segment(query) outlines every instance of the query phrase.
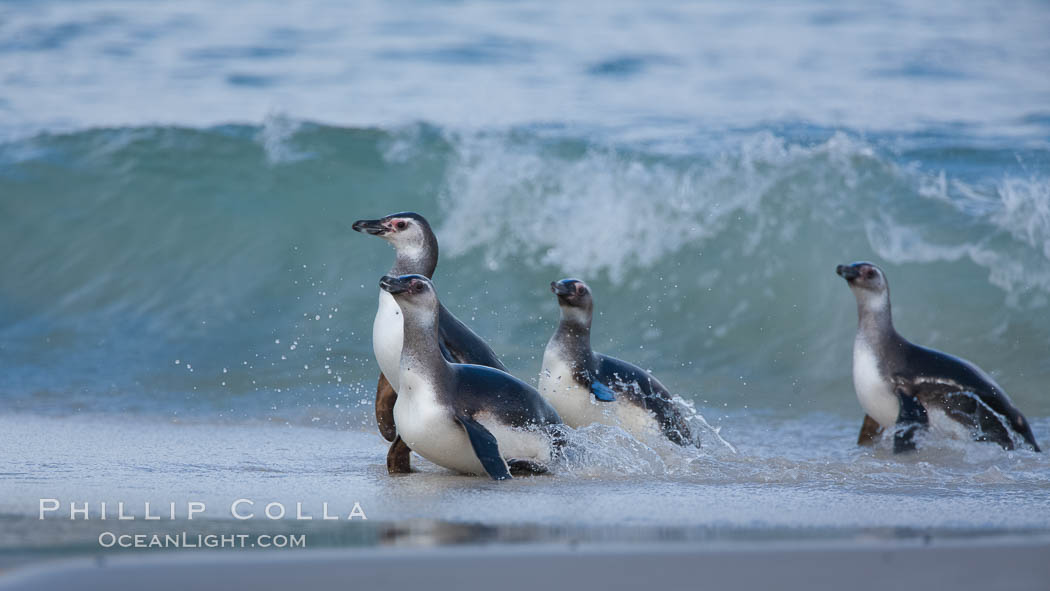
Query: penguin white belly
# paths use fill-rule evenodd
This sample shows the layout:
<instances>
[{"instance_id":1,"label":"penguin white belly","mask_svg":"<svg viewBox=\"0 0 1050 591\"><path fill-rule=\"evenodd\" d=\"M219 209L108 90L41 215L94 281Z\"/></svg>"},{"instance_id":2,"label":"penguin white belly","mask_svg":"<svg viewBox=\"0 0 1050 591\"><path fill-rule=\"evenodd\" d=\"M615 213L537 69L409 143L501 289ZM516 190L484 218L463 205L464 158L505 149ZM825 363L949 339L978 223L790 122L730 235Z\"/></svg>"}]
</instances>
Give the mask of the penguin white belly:
<instances>
[{"instance_id":1,"label":"penguin white belly","mask_svg":"<svg viewBox=\"0 0 1050 591\"><path fill-rule=\"evenodd\" d=\"M414 374L401 377L403 389L394 405L394 417L400 436L411 449L433 463L449 469L468 474L485 475L485 470L472 446L465 430L454 417L450 408L438 402L436 393L425 380ZM486 412L479 412L474 418L496 437L501 456L505 459L519 459L545 463L551 460L551 440L542 432L516 428L498 421L496 417Z\"/></svg>"},{"instance_id":2,"label":"penguin white belly","mask_svg":"<svg viewBox=\"0 0 1050 591\"><path fill-rule=\"evenodd\" d=\"M896 423L899 412L899 402L893 390L891 383L883 377L879 371L877 358L865 340L859 339L855 342L853 361L853 377L856 394L864 411L884 428L892 428Z\"/></svg>"},{"instance_id":3,"label":"penguin white belly","mask_svg":"<svg viewBox=\"0 0 1050 591\"><path fill-rule=\"evenodd\" d=\"M474 452L465 430L455 419L449 408L438 402L437 396L430 384L416 375L407 375L400 378L402 387L394 407L394 418L399 435L411 449L433 463L460 472L484 475L484 468Z\"/></svg>"},{"instance_id":4,"label":"penguin white belly","mask_svg":"<svg viewBox=\"0 0 1050 591\"><path fill-rule=\"evenodd\" d=\"M572 376L573 370L560 356L548 350L545 353L539 381L539 392L555 409L567 425L573 428L579 428L594 423L615 424L615 417L611 403L604 403L600 406L596 401L592 401L593 394L574 380Z\"/></svg>"},{"instance_id":5,"label":"penguin white belly","mask_svg":"<svg viewBox=\"0 0 1050 591\"><path fill-rule=\"evenodd\" d=\"M650 437L664 438L655 415L643 408L629 402L621 401L611 403L616 405L616 414L620 425L637 439L644 442Z\"/></svg>"},{"instance_id":6,"label":"penguin white belly","mask_svg":"<svg viewBox=\"0 0 1050 591\"><path fill-rule=\"evenodd\" d=\"M571 366L557 353L549 351L545 353L539 381L539 391L558 413L566 425L575 429L598 423L623 428L637 438L644 441L648 437L659 433L659 427L654 416L646 410L628 402L620 400L610 402L598 401L591 392L573 379Z\"/></svg>"},{"instance_id":7,"label":"penguin white belly","mask_svg":"<svg viewBox=\"0 0 1050 591\"><path fill-rule=\"evenodd\" d=\"M399 391L400 361L403 343L403 317L399 306L391 295L385 291L380 291L378 308L373 325L373 346L374 354L381 370L395 391Z\"/></svg>"}]
</instances>

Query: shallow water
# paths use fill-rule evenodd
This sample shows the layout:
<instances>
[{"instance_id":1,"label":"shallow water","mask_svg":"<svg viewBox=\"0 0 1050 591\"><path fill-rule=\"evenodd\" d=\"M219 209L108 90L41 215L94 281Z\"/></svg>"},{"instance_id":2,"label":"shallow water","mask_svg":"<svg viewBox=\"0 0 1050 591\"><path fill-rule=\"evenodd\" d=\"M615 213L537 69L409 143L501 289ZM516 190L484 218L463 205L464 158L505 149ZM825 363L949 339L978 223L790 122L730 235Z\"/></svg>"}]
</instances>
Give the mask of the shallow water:
<instances>
[{"instance_id":1,"label":"shallow water","mask_svg":"<svg viewBox=\"0 0 1050 591\"><path fill-rule=\"evenodd\" d=\"M215 511L239 497L363 505L371 523L309 526L332 545L560 539L689 539L926 534L1046 533L1050 516L1047 456L934 438L914 457L854 446L861 415L849 375L856 308L834 265L858 259L876 260L888 273L898 330L909 339L971 359L997 378L1028 417L1045 448L1050 434L1050 54L1050 12L1044 3L794 3L540 5L520 2L331 4L317 0L288 9L257 3L0 2L0 378L0 509L4 550L93 548L96 526L33 520L38 499L208 501ZM369 341L378 281L393 255L381 241L349 231L353 220L408 209L424 213L437 229L443 255L434 281L445 305L487 339L515 374L533 383L558 313L548 283L569 275L587 279L596 294L595 349L644 365L702 412L738 452L707 436L701 452L634 444L606 428L576 434L585 451L558 464L553 475L499 484L449 474L422 461L422 473L389 479L370 412L377 372Z\"/></svg>"},{"instance_id":2,"label":"shallow water","mask_svg":"<svg viewBox=\"0 0 1050 591\"><path fill-rule=\"evenodd\" d=\"M452 473L416 457L417 473L390 478L384 470L385 443L373 432L289 425L176 423L102 416L60 418L14 415L1 420L11 461L0 485L0 559L8 561L96 550L101 532L164 533L306 533L308 547L528 542L667 542L750 543L782 539L966 538L1009 535L1050 536L1050 464L1046 454L1001 451L997 446L945 441L928 444L918 456L893 456L888 440L869 450L853 446L856 423L822 413L797 417L735 412L723 418L722 433L738 450L708 444L700 450L641 445L615 429L592 427L572 433L570 439L586 450L569 461L563 458L549 475L498 482ZM90 503L89 519L69 520L69 502ZM288 512L281 521L265 518L265 506L280 502ZM39 521L40 499L57 499L62 505ZM233 520L231 505L240 498L255 502L237 509L247 520ZM187 521L188 502L204 502L206 510ZM136 521L115 521L118 501ZM368 520L347 520L357 502ZM161 521L144 521L146 501ZM312 520L296 520L296 503ZM321 521L325 502L335 521ZM169 520L170 503L176 503L176 521ZM1044 418L1034 425L1039 431L1050 427ZM107 503L107 520L100 520L102 501Z\"/></svg>"}]
</instances>

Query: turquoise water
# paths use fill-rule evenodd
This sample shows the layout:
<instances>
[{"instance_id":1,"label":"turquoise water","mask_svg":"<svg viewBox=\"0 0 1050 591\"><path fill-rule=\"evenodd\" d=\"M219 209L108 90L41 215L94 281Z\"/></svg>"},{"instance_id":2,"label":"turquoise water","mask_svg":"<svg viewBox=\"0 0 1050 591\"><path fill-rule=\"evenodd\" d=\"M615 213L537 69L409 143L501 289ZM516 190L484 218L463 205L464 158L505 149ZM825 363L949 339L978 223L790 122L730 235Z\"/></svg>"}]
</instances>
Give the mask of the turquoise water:
<instances>
[{"instance_id":1,"label":"turquoise water","mask_svg":"<svg viewBox=\"0 0 1050 591\"><path fill-rule=\"evenodd\" d=\"M713 485L734 506L723 523L748 531L906 527L991 531L1046 528L1047 467L1044 456L933 442L928 458L904 461L851 446L862 415L849 377L855 303L833 268L858 258L878 261L890 278L897 329L911 340L971 359L995 376L1029 418L1046 448L1050 427L1050 15L1045 3L713 4L352 3L310 1L288 8L258 3L0 2L0 412L47 443L97 423L97 433L76 440L118 458L161 458L177 482L198 482L176 497L218 489L251 448L251 464L285 466L252 486L253 494L281 496L332 488L339 473L362 490L384 520L431 517L446 522L607 524L599 511L560 512L565 498L594 493L593 482L617 478L620 500L658 493L662 501L631 517L633 525L702 527L724 521L692 504L699 490ZM567 275L587 279L596 294L595 348L647 367L699 410L739 452L727 455L715 442L697 457L667 457L667 449L619 454L615 435L586 433L595 453L528 488L540 501L506 515L506 497L487 485L480 492L431 466L411 479L387 479L370 413L376 374L369 336L379 279L393 256L382 242L349 230L353 220L415 209L432 220L443 250L435 282L445 304L489 341L515 375L534 382L558 313L548 283ZM112 474L76 453L43 445L11 454L1 513L24 517L47 488L145 499L172 483L135 460ZM214 464L201 469L190 450L121 436L126 420L181 439L181 425L209 425L194 435L220 451ZM314 470L293 471L261 422L347 454L297 460ZM995 511L959 515L962 498ZM423 496L440 495L448 509L435 512ZM3 449L29 436L6 429ZM41 469L64 453L61 470Z\"/></svg>"},{"instance_id":2,"label":"turquoise water","mask_svg":"<svg viewBox=\"0 0 1050 591\"><path fill-rule=\"evenodd\" d=\"M912 339L974 360L995 374L1023 409L1034 416L1050 415L1050 315L1045 314L1050 286L1050 150L952 147L898 150L890 140L810 127L801 132L730 132L714 154L675 155L523 129L465 134L420 124L390 130L341 128L302 122L275 148L263 141L273 127L244 126L105 129L13 140L0 149L5 214L0 234L2 293L4 407L61 414L81 410L343 422L370 393L377 372L369 341L379 276L389 268L393 253L383 242L349 231L352 220L407 209L426 212L437 228L443 254L435 280L444 302L490 341L517 374L532 379L558 315L548 282L568 275L586 278L597 293L596 348L649 367L678 392L702 405L855 413L849 367L856 311L852 295L833 270L837 263L866 258L882 263L890 280L898 329ZM274 149L300 156L274 162Z\"/></svg>"}]
</instances>

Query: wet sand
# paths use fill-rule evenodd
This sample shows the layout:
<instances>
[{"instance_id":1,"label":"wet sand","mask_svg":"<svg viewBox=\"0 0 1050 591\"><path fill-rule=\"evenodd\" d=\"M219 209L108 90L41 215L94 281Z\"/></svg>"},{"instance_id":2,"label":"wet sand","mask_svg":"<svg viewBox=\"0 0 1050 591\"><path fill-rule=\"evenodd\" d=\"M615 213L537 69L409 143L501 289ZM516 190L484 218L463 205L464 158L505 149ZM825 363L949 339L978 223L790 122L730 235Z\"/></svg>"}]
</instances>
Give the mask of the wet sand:
<instances>
[{"instance_id":1,"label":"wet sand","mask_svg":"<svg viewBox=\"0 0 1050 591\"><path fill-rule=\"evenodd\" d=\"M425 589L430 590L485 588L507 591L546 588L640 589L658 587L731 589L882 589L893 588L970 590L1046 590L1050 584L1050 538L969 542L861 542L847 545L824 542L712 547L672 545L627 546L619 545L561 545L399 549L329 550L238 553L210 552L189 555L125 556L103 559L81 559L43 564L10 572L0 579L0 589L44 591L75 588L83 591L149 588L153 591L198 590L241 588L260 591L272 589Z\"/></svg>"}]
</instances>

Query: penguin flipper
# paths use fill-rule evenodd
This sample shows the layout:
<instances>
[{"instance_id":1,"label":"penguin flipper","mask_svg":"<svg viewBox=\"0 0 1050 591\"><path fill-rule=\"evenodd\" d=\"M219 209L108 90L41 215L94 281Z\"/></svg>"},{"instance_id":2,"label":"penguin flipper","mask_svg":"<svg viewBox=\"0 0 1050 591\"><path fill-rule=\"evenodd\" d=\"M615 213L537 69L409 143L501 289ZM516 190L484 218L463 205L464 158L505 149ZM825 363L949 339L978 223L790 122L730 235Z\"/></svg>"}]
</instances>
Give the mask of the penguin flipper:
<instances>
[{"instance_id":1,"label":"penguin flipper","mask_svg":"<svg viewBox=\"0 0 1050 591\"><path fill-rule=\"evenodd\" d=\"M926 409L922 405L916 396L908 393L903 388L896 388L895 393L899 399L900 407L894 434L894 454L909 452L916 449L914 438L915 434L928 426L929 421Z\"/></svg>"},{"instance_id":2,"label":"penguin flipper","mask_svg":"<svg viewBox=\"0 0 1050 591\"><path fill-rule=\"evenodd\" d=\"M506 480L512 478L507 465L500 454L496 438L482 425L472 418L462 415L457 415L456 420L463 426L467 433L472 447L476 455L489 476L495 480Z\"/></svg>"},{"instance_id":3,"label":"penguin flipper","mask_svg":"<svg viewBox=\"0 0 1050 591\"><path fill-rule=\"evenodd\" d=\"M397 394L390 384L385 375L381 373L378 381L376 394L375 411L378 426L381 433L384 438L389 441L394 442L397 435L396 427L394 422L393 409L397 399Z\"/></svg>"},{"instance_id":4,"label":"penguin flipper","mask_svg":"<svg viewBox=\"0 0 1050 591\"><path fill-rule=\"evenodd\" d=\"M591 383L591 392L594 394L595 398L601 401L610 402L615 401L615 394L612 389L594 379Z\"/></svg>"},{"instance_id":5,"label":"penguin flipper","mask_svg":"<svg viewBox=\"0 0 1050 591\"><path fill-rule=\"evenodd\" d=\"M866 413L860 430L857 442L858 446L870 446L874 445L878 437L882 434L883 430L881 426L873 419Z\"/></svg>"}]
</instances>

